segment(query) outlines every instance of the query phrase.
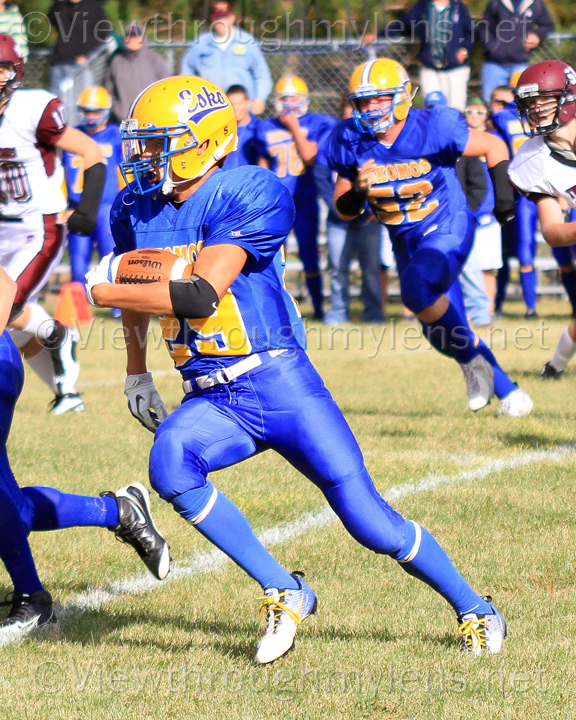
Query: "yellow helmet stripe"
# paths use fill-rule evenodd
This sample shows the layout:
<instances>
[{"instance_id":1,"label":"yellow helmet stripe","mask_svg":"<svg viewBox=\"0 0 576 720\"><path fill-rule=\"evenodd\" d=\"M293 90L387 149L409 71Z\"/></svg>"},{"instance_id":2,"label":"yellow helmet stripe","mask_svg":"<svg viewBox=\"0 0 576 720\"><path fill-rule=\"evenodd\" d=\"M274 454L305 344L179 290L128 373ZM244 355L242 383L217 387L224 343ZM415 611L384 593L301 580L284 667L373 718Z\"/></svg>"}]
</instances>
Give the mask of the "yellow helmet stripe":
<instances>
[{"instance_id":1,"label":"yellow helmet stripe","mask_svg":"<svg viewBox=\"0 0 576 720\"><path fill-rule=\"evenodd\" d=\"M365 62L365 64L362 72L361 83L363 85L367 85L370 81L370 74L372 69L374 65L377 61L377 59Z\"/></svg>"}]
</instances>

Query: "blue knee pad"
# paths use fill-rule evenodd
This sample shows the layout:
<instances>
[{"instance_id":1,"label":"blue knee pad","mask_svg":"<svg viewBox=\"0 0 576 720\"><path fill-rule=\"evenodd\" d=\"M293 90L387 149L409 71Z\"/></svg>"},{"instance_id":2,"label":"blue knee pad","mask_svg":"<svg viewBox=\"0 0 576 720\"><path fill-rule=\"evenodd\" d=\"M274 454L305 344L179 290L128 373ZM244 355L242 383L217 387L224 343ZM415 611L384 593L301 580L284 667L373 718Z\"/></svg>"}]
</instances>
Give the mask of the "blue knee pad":
<instances>
[{"instance_id":1,"label":"blue knee pad","mask_svg":"<svg viewBox=\"0 0 576 720\"><path fill-rule=\"evenodd\" d=\"M203 458L193 453L189 448L185 448L181 440L181 435L176 429L171 430L166 420L157 431L150 456L150 482L153 489L167 502L171 503L176 511L189 522L200 516L210 501L214 492L214 486L207 479L209 468Z\"/></svg>"},{"instance_id":2,"label":"blue knee pad","mask_svg":"<svg viewBox=\"0 0 576 720\"><path fill-rule=\"evenodd\" d=\"M441 251L431 248L422 248L414 253L407 266L400 276L401 295L403 304L414 313L418 314L435 303L438 298L450 287L450 266L445 256Z\"/></svg>"}]
</instances>

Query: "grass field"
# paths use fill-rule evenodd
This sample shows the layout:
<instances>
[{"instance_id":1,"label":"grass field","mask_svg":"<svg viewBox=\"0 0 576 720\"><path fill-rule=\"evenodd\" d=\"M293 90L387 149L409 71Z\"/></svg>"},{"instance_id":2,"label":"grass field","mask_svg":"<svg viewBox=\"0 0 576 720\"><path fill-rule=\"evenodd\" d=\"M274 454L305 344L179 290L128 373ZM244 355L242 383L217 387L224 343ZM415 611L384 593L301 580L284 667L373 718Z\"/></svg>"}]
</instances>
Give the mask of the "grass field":
<instances>
[{"instance_id":1,"label":"grass field","mask_svg":"<svg viewBox=\"0 0 576 720\"><path fill-rule=\"evenodd\" d=\"M427 587L406 575L395 562L358 547L326 511L322 495L281 459L270 452L212 476L214 483L238 504L287 568L303 570L319 598L319 614L300 627L295 651L268 668L255 667L252 658L258 634L258 588L153 494L154 517L173 547L174 571L164 584L147 578L136 555L105 530L88 528L33 535L31 541L41 577L58 602L60 624L17 645L4 646L0 692L0 718L156 720L194 718L257 720L283 717L311 719L477 720L575 718L576 662L573 643L576 632L576 504L573 485L576 462L574 435L576 370L568 370L562 382L543 384L537 374L568 321L566 303L541 303L541 322L525 323L516 304L493 335L493 348L504 366L536 402L533 414L526 419L496 418L497 402L475 416L467 411L463 378L456 364L427 349L414 325L398 319L384 327L351 325L337 331L308 324L310 354L358 438L377 487L406 515L430 529L477 591L491 594L510 625L502 654L475 660L460 653L453 611ZM20 484L46 484L72 492L95 493L137 480L147 484L147 454L153 438L128 415L123 394L124 355L114 322L101 314L80 353L86 412L51 419L44 413L49 393L30 372L17 411L8 451ZM174 408L181 398L180 384L160 343L148 358L167 407ZM6 573L0 590L11 590Z\"/></svg>"}]
</instances>

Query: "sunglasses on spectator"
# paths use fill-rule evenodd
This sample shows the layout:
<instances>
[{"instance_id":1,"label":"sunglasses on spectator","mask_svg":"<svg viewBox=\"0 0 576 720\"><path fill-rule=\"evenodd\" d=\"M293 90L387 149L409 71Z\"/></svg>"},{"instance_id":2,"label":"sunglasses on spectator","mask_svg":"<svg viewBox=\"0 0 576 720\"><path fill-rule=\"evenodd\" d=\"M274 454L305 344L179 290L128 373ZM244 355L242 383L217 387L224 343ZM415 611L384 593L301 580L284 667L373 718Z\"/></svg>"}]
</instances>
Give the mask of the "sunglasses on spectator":
<instances>
[{"instance_id":1,"label":"sunglasses on spectator","mask_svg":"<svg viewBox=\"0 0 576 720\"><path fill-rule=\"evenodd\" d=\"M466 115L485 115L487 114L487 110L483 109L466 109L465 112Z\"/></svg>"}]
</instances>

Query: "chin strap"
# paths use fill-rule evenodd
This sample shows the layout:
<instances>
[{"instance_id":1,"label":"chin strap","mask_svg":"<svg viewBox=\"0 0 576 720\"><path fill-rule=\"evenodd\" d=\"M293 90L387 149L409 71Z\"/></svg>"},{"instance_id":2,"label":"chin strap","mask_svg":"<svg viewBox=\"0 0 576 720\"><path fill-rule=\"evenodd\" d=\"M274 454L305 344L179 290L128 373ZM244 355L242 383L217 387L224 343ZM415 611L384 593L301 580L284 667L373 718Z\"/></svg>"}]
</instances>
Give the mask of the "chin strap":
<instances>
[{"instance_id":1,"label":"chin strap","mask_svg":"<svg viewBox=\"0 0 576 720\"><path fill-rule=\"evenodd\" d=\"M176 187L186 183L194 179L198 179L202 177L218 162L222 159L225 151L233 138L236 137L236 141L234 151L237 147L238 141L237 135L230 135L230 137L219 147L215 150L211 158L197 175L192 178L190 178L178 181L174 180L171 165L169 163L167 167L166 179L162 186L162 194L167 196L171 195Z\"/></svg>"}]
</instances>

